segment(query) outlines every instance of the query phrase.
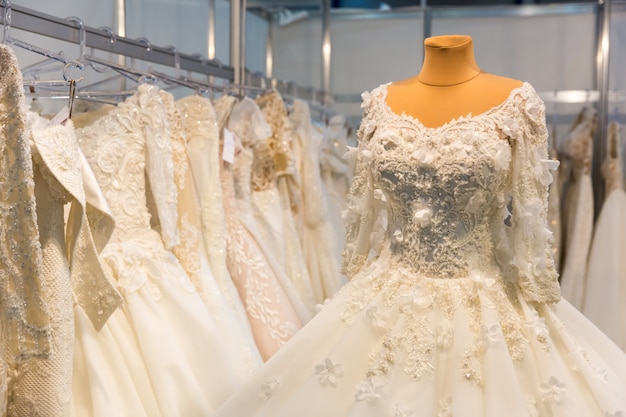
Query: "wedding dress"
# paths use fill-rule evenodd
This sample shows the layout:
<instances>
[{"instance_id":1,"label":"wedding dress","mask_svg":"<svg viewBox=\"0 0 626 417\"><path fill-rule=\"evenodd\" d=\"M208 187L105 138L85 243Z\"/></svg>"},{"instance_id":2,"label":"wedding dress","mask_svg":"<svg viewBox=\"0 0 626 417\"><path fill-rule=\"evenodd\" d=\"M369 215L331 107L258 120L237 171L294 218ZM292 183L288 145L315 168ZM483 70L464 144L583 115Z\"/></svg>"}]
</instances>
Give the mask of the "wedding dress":
<instances>
[{"instance_id":1,"label":"wedding dress","mask_svg":"<svg viewBox=\"0 0 626 417\"><path fill-rule=\"evenodd\" d=\"M253 191L252 200L255 207L259 230L272 256L278 260L282 268L291 281L311 314L315 311L316 301L310 275L300 241L298 230L294 216L301 208L300 185L295 156L292 149L293 143L293 132L284 101L276 90L257 97L256 101L265 119L271 128L270 135L254 144L254 162L252 176Z\"/></svg>"},{"instance_id":2,"label":"wedding dress","mask_svg":"<svg viewBox=\"0 0 626 417\"><path fill-rule=\"evenodd\" d=\"M503 103L482 114L458 118L438 128L427 128L414 118L393 113L386 103L387 84L364 96L365 115L361 125L359 149L351 151L357 165L351 192L344 266L350 280L325 307L218 410L214 417L368 416L509 417L549 416L556 417L618 416L626 412L626 355L565 301L561 301L546 222L547 192L553 164L547 157L544 105L528 82L513 90Z\"/></svg>"},{"instance_id":3,"label":"wedding dress","mask_svg":"<svg viewBox=\"0 0 626 417\"><path fill-rule=\"evenodd\" d=\"M245 224L245 214L241 215L235 192L235 187L232 164L223 161L221 171L224 209L227 233L226 246L227 263L231 275L246 309L256 343L263 359L267 360L295 334L309 318L306 309L286 278L281 278L281 271L274 269L261 246L264 243L256 239L253 232ZM230 96L223 96L215 103L218 125L221 131L227 123L236 100ZM246 181L249 185L251 180L249 176L239 180L242 184ZM238 163L236 154L234 164ZM246 171L239 171L240 175Z\"/></svg>"},{"instance_id":4,"label":"wedding dress","mask_svg":"<svg viewBox=\"0 0 626 417\"><path fill-rule=\"evenodd\" d=\"M121 336L128 340L117 340L123 356L125 345L139 344L140 356L133 358L145 366L149 378L148 385L154 392L160 414L166 416L206 415L218 406L237 386L236 365L221 345L221 337L208 310L186 272L169 249L181 243L177 225L177 191L175 186L171 144L172 127L169 122L172 118L157 88L141 84L136 94L87 127L76 130L80 145L110 206L116 225L110 240L100 255L109 274L114 277L123 299L123 312L130 326ZM146 196L146 186L151 187L158 215L161 235L151 228ZM113 371L99 370L104 373Z\"/></svg>"},{"instance_id":5,"label":"wedding dress","mask_svg":"<svg viewBox=\"0 0 626 417\"><path fill-rule=\"evenodd\" d=\"M591 173L592 143L596 122L595 111L590 111L582 114L580 122L573 128L563 145L565 155L571 160L572 172L566 195L565 208L565 233L563 239L565 243L564 259L561 276L561 289L563 297L579 310L582 310L585 296L585 281L589 251L593 233L594 211L594 204Z\"/></svg>"},{"instance_id":6,"label":"wedding dress","mask_svg":"<svg viewBox=\"0 0 626 417\"><path fill-rule=\"evenodd\" d=\"M298 214L301 226L300 239L310 276L316 303L323 304L326 299L332 297L345 283L345 278L340 275L340 259L342 248L338 242L343 239L344 235L342 230L333 229L330 220L330 197L321 178L319 158L321 137L314 134L311 122L311 116L308 104L301 100L295 100L290 117L294 126L294 142L298 144L297 150L299 163L299 171L302 184L300 188L302 206Z\"/></svg>"},{"instance_id":7,"label":"wedding dress","mask_svg":"<svg viewBox=\"0 0 626 417\"><path fill-rule=\"evenodd\" d=\"M206 256L212 272L226 302L235 313L242 329L246 333L250 333L250 326L243 306L228 270L226 260L226 229L220 177L221 156L219 146L219 129L217 125L215 111L209 99L195 95L180 99L177 103L183 114L187 145L186 146L197 194L200 201L201 230Z\"/></svg>"},{"instance_id":8,"label":"wedding dress","mask_svg":"<svg viewBox=\"0 0 626 417\"><path fill-rule=\"evenodd\" d=\"M621 134L619 125L614 122L609 125L607 153L606 158L602 166L602 172L605 182L606 197L595 226L594 235L589 257L585 293L585 300L582 312L623 350L626 351L626 195L624 188L621 147Z\"/></svg>"},{"instance_id":9,"label":"wedding dress","mask_svg":"<svg viewBox=\"0 0 626 417\"><path fill-rule=\"evenodd\" d=\"M235 364L241 382L263 363L254 341L248 321L241 320L233 306L226 299L210 269L210 263L206 255L201 223L200 204L187 154L186 135L191 136L190 140L195 140L199 123L209 112L204 110L212 111L212 107L206 108L206 104L211 104L207 99L197 96L191 96L178 100L176 104L180 111L171 110L170 114L178 114L177 121L172 119L172 123L182 123L179 135L172 135L172 146L175 174L178 191L179 227L182 243L173 250L191 278L205 303L219 331L224 349L231 357L231 363ZM166 104L171 103L172 95L161 93ZM221 201L213 201L211 205L221 205Z\"/></svg>"}]
</instances>

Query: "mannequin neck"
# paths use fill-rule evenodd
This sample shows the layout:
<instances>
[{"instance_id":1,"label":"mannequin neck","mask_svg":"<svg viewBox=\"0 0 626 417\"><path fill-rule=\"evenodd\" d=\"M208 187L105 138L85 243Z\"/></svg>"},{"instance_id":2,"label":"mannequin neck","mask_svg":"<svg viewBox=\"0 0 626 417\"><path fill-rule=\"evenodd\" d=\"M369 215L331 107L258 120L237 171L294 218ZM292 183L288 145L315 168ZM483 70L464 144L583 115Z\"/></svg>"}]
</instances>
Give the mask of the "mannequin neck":
<instances>
[{"instance_id":1,"label":"mannequin neck","mask_svg":"<svg viewBox=\"0 0 626 417\"><path fill-rule=\"evenodd\" d=\"M472 80L482 72L475 61L473 43L471 37L463 35L449 35L428 38L424 41L425 51L424 62L417 79L422 83L433 86L454 86Z\"/></svg>"}]
</instances>

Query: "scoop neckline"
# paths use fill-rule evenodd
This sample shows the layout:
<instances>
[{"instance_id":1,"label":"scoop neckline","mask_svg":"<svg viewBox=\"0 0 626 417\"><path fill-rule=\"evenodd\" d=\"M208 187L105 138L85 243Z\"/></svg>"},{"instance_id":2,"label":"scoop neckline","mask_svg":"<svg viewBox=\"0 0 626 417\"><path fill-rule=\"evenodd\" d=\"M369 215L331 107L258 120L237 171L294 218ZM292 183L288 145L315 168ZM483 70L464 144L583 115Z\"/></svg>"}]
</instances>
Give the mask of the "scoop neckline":
<instances>
[{"instance_id":1,"label":"scoop neckline","mask_svg":"<svg viewBox=\"0 0 626 417\"><path fill-rule=\"evenodd\" d=\"M393 111L387 102L388 91L388 87L392 82L385 83L380 86L382 93L380 100L382 101L381 105L384 112L389 117L398 119L408 121L415 125L421 130L429 132L448 129L458 124L479 120L486 117L497 113L509 105L518 94L530 86L528 82L524 81L521 86L515 88L510 91L506 99L497 105L481 113L474 115L471 112L464 116L462 115L447 122L439 126L433 127L426 126L417 118L404 112L400 114Z\"/></svg>"}]
</instances>

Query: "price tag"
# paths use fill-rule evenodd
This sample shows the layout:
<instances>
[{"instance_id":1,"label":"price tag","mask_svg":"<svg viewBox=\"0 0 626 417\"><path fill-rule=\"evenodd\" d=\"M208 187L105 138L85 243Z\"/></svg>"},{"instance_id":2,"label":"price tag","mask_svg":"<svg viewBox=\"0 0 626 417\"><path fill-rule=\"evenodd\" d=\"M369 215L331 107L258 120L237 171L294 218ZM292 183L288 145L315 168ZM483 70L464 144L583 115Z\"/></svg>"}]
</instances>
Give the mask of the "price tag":
<instances>
[{"instance_id":1,"label":"price tag","mask_svg":"<svg viewBox=\"0 0 626 417\"><path fill-rule=\"evenodd\" d=\"M231 164L235 163L234 162L235 154L235 138L233 133L229 130L225 128L224 131L224 135L223 154L222 156L223 160Z\"/></svg>"},{"instance_id":2,"label":"price tag","mask_svg":"<svg viewBox=\"0 0 626 417\"><path fill-rule=\"evenodd\" d=\"M66 121L69 117L69 110L68 106L64 106L49 122L49 126L55 126L61 124Z\"/></svg>"}]
</instances>

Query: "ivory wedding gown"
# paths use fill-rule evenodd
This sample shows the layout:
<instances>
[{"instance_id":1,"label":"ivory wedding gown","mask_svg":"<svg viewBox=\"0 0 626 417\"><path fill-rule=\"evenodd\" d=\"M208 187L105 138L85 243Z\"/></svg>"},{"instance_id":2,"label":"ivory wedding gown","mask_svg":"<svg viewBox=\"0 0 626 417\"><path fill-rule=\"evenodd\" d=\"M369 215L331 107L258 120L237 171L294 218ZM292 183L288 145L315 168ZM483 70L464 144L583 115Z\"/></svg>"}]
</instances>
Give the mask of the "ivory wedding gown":
<instances>
[{"instance_id":1,"label":"ivory wedding gown","mask_svg":"<svg viewBox=\"0 0 626 417\"><path fill-rule=\"evenodd\" d=\"M229 270L246 310L257 346L263 359L266 360L282 347L309 319L308 311L284 274L266 255L262 242L257 237L254 229L247 222L249 215L241 210L235 194L235 181L244 186L250 187L250 170L235 170L233 164L223 161L220 174L222 183L224 209L226 224L226 257ZM241 121L229 120L236 98L229 96L223 96L215 104L218 125L222 130L227 124L234 129L236 124ZM252 154L241 151L243 157L251 164ZM234 164L242 163L235 154ZM246 177L235 178L235 174L243 175L247 173Z\"/></svg>"},{"instance_id":2,"label":"ivory wedding gown","mask_svg":"<svg viewBox=\"0 0 626 417\"><path fill-rule=\"evenodd\" d=\"M356 171L351 191L344 267L351 281L286 345L216 412L214 417L251 416L283 417L356 416L520 417L539 416L565 417L614 416L626 414L626 355L560 297L546 221L547 189L551 179L543 104L531 86L525 82L501 104L480 115L462 117L436 129L423 126L418 119L394 114L386 104L386 84L364 96L365 115L361 125L359 148L351 153L356 159Z\"/></svg>"},{"instance_id":3,"label":"ivory wedding gown","mask_svg":"<svg viewBox=\"0 0 626 417\"><path fill-rule=\"evenodd\" d=\"M623 350L626 351L626 195L624 188L621 147L621 132L618 124L612 123L609 128L607 155L602 167L602 172L605 182L606 197L597 220L589 257L585 293L586 294L582 312Z\"/></svg>"},{"instance_id":4,"label":"ivory wedding gown","mask_svg":"<svg viewBox=\"0 0 626 417\"><path fill-rule=\"evenodd\" d=\"M582 112L580 121L572 130L563 145L565 154L571 161L571 176L566 194L565 205L565 226L563 239L564 243L564 258L561 276L561 289L563 297L581 312L585 297L587 262L593 233L594 213L594 201L591 174L592 142L597 122L595 110L590 110Z\"/></svg>"},{"instance_id":5,"label":"ivory wedding gown","mask_svg":"<svg viewBox=\"0 0 626 417\"><path fill-rule=\"evenodd\" d=\"M99 256L115 281L123 299L123 313L129 325L116 341L123 358L126 346L139 346L139 356L135 351L132 367L146 366L148 380L146 386L138 388L154 390L159 414L166 416L208 415L237 387L239 379L230 355L225 351L220 334L208 310L186 272L170 250L181 242L177 226L177 191L175 187L171 145L172 119L158 89L148 85L139 85L137 93L88 126L76 131L80 145L110 206L116 225L110 240ZM158 213L161 235L151 228L146 196L148 185L152 192ZM93 388L99 385L95 375L115 372L102 360L90 364L94 375L88 374ZM106 348L102 354L110 354Z\"/></svg>"}]
</instances>

